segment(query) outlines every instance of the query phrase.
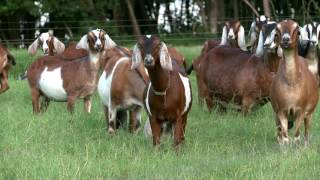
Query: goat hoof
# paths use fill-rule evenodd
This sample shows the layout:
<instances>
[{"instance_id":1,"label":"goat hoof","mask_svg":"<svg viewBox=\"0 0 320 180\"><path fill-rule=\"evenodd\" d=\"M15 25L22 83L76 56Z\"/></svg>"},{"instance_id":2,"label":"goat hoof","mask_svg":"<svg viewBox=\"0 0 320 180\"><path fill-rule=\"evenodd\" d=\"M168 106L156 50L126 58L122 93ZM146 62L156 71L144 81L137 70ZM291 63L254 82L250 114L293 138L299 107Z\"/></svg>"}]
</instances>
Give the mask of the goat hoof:
<instances>
[{"instance_id":1,"label":"goat hoof","mask_svg":"<svg viewBox=\"0 0 320 180\"><path fill-rule=\"evenodd\" d=\"M108 132L110 135L114 135L115 134L115 130L113 128L109 128L108 131Z\"/></svg>"},{"instance_id":2,"label":"goat hoof","mask_svg":"<svg viewBox=\"0 0 320 180\"><path fill-rule=\"evenodd\" d=\"M294 137L293 141L295 144L299 144L301 141L300 136L296 136L298 137Z\"/></svg>"},{"instance_id":3,"label":"goat hoof","mask_svg":"<svg viewBox=\"0 0 320 180\"><path fill-rule=\"evenodd\" d=\"M288 145L289 143L289 139L286 137L278 137L277 140L278 138L278 143L281 145Z\"/></svg>"}]
</instances>

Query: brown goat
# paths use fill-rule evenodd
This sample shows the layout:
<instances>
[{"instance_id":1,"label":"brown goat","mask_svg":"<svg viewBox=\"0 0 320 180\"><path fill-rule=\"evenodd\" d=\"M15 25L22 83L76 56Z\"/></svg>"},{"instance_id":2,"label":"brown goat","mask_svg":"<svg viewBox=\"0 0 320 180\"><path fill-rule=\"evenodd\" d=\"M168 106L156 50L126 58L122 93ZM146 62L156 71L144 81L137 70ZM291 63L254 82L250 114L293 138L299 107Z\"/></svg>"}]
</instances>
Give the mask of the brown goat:
<instances>
[{"instance_id":1,"label":"brown goat","mask_svg":"<svg viewBox=\"0 0 320 180\"><path fill-rule=\"evenodd\" d=\"M155 36L148 35L138 39L138 41L133 50L132 65L133 69L137 68L142 61L147 69L149 76L151 82L146 86L144 94L144 102L145 108L148 114L153 136L153 145L160 145L160 139L162 124L166 122L173 124L174 130L174 145L175 147L182 143L184 139L187 120L187 115L191 107L192 99L190 82L187 76L180 69L177 63L171 59L170 55L166 46L159 38Z\"/></svg>"},{"instance_id":2,"label":"brown goat","mask_svg":"<svg viewBox=\"0 0 320 180\"><path fill-rule=\"evenodd\" d=\"M59 101L68 101L68 111L73 112L75 100L83 97L86 111L90 113L91 105L91 96L96 88L98 77L98 73L100 66L99 58L104 48L111 48L115 46L115 44L103 30L98 29L90 31L87 35L83 36L77 45L77 48L81 48L85 49L89 52L89 56L71 61L66 61L60 56L44 56L33 62L27 71L27 76L31 92L33 108L34 113L39 113L41 108L42 112L46 110L50 100ZM44 102L40 108L39 101L40 96L44 96Z\"/></svg>"},{"instance_id":3,"label":"brown goat","mask_svg":"<svg viewBox=\"0 0 320 180\"><path fill-rule=\"evenodd\" d=\"M311 124L312 113L314 112L318 101L317 83L315 78L309 70L305 61L302 57L298 55L298 41L299 27L297 23L291 20L285 20L277 24L277 41L283 50L283 54L277 74L272 83L270 95L272 106L275 113L275 116L277 128L277 136L279 144L289 144L288 131L288 126L290 129L293 125L293 122L296 121L295 130L295 140L300 140L300 128L302 121L304 121L305 129L305 142L308 143L309 139L309 131Z\"/></svg>"},{"instance_id":4,"label":"brown goat","mask_svg":"<svg viewBox=\"0 0 320 180\"><path fill-rule=\"evenodd\" d=\"M200 73L200 67L201 61L205 60L205 58L207 54L211 49L216 47L219 46L220 42L220 41L213 40L210 40L206 41L203 47L199 56L195 59L193 61L189 68L186 71L186 72L189 76L193 70L195 71L196 75L197 84L198 96L198 101L200 105L203 105L203 102L205 97L204 93L205 95L204 88L205 89L203 80L202 73Z\"/></svg>"},{"instance_id":5,"label":"brown goat","mask_svg":"<svg viewBox=\"0 0 320 180\"><path fill-rule=\"evenodd\" d=\"M0 94L8 90L9 89L8 80L9 71L11 67L11 66L16 64L14 57L10 54L6 47L4 47L0 42Z\"/></svg>"},{"instance_id":6,"label":"brown goat","mask_svg":"<svg viewBox=\"0 0 320 180\"><path fill-rule=\"evenodd\" d=\"M143 92L146 85L149 81L149 79L144 68L142 64L135 70L131 70L131 52L127 49L116 46L116 47L109 49L105 50L101 58L101 65L104 70L99 80L98 87L98 91L99 95L104 107L106 121L109 133L113 134L118 126L122 123L123 119L117 119L120 113L126 113L126 110L129 110L130 114L130 118L129 125L131 132L135 132L141 124L140 119L141 119L140 114L141 109L143 106Z\"/></svg>"}]
</instances>

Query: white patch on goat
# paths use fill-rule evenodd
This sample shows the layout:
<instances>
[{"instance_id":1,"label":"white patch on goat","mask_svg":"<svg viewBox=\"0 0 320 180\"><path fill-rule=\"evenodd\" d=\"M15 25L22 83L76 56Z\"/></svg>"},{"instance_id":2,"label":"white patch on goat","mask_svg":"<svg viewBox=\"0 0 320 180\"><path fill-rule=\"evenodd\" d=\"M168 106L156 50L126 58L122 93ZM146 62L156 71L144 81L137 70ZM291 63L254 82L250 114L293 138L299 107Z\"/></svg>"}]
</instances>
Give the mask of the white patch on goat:
<instances>
[{"instance_id":1,"label":"white patch on goat","mask_svg":"<svg viewBox=\"0 0 320 180\"><path fill-rule=\"evenodd\" d=\"M147 110L147 112L151 117L152 114L150 110L149 101L149 94L151 86L151 81L148 86L148 89L147 90L145 102Z\"/></svg>"},{"instance_id":2,"label":"white patch on goat","mask_svg":"<svg viewBox=\"0 0 320 180\"><path fill-rule=\"evenodd\" d=\"M309 63L308 66L309 70L314 74L317 75L318 73L318 63L316 62L312 63Z\"/></svg>"},{"instance_id":3,"label":"white patch on goat","mask_svg":"<svg viewBox=\"0 0 320 180\"><path fill-rule=\"evenodd\" d=\"M40 76L39 85L40 90L48 97L58 101L63 101L67 100L67 94L64 88L63 87L63 80L61 74L61 67L51 70L53 71L48 71L48 67L46 67L43 71Z\"/></svg>"},{"instance_id":4,"label":"white patch on goat","mask_svg":"<svg viewBox=\"0 0 320 180\"><path fill-rule=\"evenodd\" d=\"M184 114L187 111L190 105L191 101L191 92L189 79L186 77L185 77L179 73L180 78L183 84L184 88L185 92L184 90L185 98L185 106L183 112Z\"/></svg>"},{"instance_id":5,"label":"white patch on goat","mask_svg":"<svg viewBox=\"0 0 320 180\"><path fill-rule=\"evenodd\" d=\"M47 33L42 33L39 38L41 40L42 44L42 48L43 52L44 52L49 49L49 47L47 43L47 39L48 40L50 35L48 34L50 33L45 32Z\"/></svg>"},{"instance_id":6,"label":"white patch on goat","mask_svg":"<svg viewBox=\"0 0 320 180\"><path fill-rule=\"evenodd\" d=\"M264 53L263 38L264 40L262 31L260 31L259 36L258 43L256 51L255 55L256 53L256 56L261 57L262 57Z\"/></svg>"},{"instance_id":7,"label":"white patch on goat","mask_svg":"<svg viewBox=\"0 0 320 180\"><path fill-rule=\"evenodd\" d=\"M146 35L146 36L149 40L151 37L151 35Z\"/></svg>"},{"instance_id":8,"label":"white patch on goat","mask_svg":"<svg viewBox=\"0 0 320 180\"><path fill-rule=\"evenodd\" d=\"M284 33L283 37L281 38L287 38L291 39L290 34L288 33Z\"/></svg>"},{"instance_id":9,"label":"white patch on goat","mask_svg":"<svg viewBox=\"0 0 320 180\"><path fill-rule=\"evenodd\" d=\"M100 34L101 31L97 29L98 30L94 30L92 31L93 33L96 37L95 47L97 45L101 45Z\"/></svg>"},{"instance_id":10,"label":"white patch on goat","mask_svg":"<svg viewBox=\"0 0 320 180\"><path fill-rule=\"evenodd\" d=\"M273 30L272 31L269 35L268 37L267 35L264 45L269 45L268 49L269 48L272 49L276 47L276 45L274 41L276 39L274 39L276 34L276 30L275 29Z\"/></svg>"},{"instance_id":11,"label":"white patch on goat","mask_svg":"<svg viewBox=\"0 0 320 180\"><path fill-rule=\"evenodd\" d=\"M98 86L98 92L101 100L103 104L104 105L110 108L111 104L111 92L113 76L116 69L118 65L119 64L123 61L126 60L130 60L126 57L122 57L116 62L109 76L106 76L106 71L103 71L103 72L99 79Z\"/></svg>"},{"instance_id":12,"label":"white patch on goat","mask_svg":"<svg viewBox=\"0 0 320 180\"><path fill-rule=\"evenodd\" d=\"M100 55L100 53L89 53L89 57L91 62L93 62L95 64L99 63Z\"/></svg>"},{"instance_id":13,"label":"white patch on goat","mask_svg":"<svg viewBox=\"0 0 320 180\"><path fill-rule=\"evenodd\" d=\"M228 39L230 36L232 40L233 38L234 40L235 36L233 28L230 28L228 35Z\"/></svg>"}]
</instances>

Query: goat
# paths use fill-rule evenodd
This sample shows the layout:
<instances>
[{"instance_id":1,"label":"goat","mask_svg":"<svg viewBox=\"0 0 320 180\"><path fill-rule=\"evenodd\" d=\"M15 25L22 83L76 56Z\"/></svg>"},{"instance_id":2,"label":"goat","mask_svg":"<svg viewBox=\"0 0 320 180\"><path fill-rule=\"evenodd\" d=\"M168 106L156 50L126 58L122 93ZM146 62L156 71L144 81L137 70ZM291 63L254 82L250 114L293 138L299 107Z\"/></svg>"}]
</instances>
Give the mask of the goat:
<instances>
[{"instance_id":1,"label":"goat","mask_svg":"<svg viewBox=\"0 0 320 180\"><path fill-rule=\"evenodd\" d=\"M273 22L271 23L267 23L262 25L260 32L262 33L258 40L263 39L263 46L260 45L256 50L256 54L261 57L262 55L264 64L266 65L270 72L275 73L278 71L279 63L282 56L282 51L280 47L276 45L275 39L277 23Z\"/></svg>"},{"instance_id":2,"label":"goat","mask_svg":"<svg viewBox=\"0 0 320 180\"><path fill-rule=\"evenodd\" d=\"M44 55L48 55L52 56L55 54L61 54L64 52L65 46L57 37L53 36L53 34L50 30L49 32L41 33L38 38L36 38L34 42L28 47L28 53L31 55L35 55L39 46L41 47L41 51L42 50Z\"/></svg>"},{"instance_id":3,"label":"goat","mask_svg":"<svg viewBox=\"0 0 320 180\"><path fill-rule=\"evenodd\" d=\"M300 29L300 38L299 45L298 54L305 58L308 64L308 67L310 71L314 74L319 84L319 68L318 70L319 62L319 58L317 53L320 30L320 25L315 22L307 24Z\"/></svg>"},{"instance_id":4,"label":"goat","mask_svg":"<svg viewBox=\"0 0 320 180\"><path fill-rule=\"evenodd\" d=\"M96 88L98 77L98 72L100 67L100 63L99 59L104 48L111 48L115 46L115 44L107 34L102 29L96 29L89 32L81 38L77 45L77 48L83 48L89 52L89 57L85 57L70 61L66 61L60 56L44 56L33 62L27 71L27 76L31 92L33 108L33 113L39 113L40 111L46 111L48 105L50 100L59 101L67 101L67 108L69 112L74 112L74 103L76 99L80 98L84 99L85 110L89 113L91 110L91 96L94 92ZM40 108L39 101L40 96L44 96L44 101Z\"/></svg>"},{"instance_id":5,"label":"goat","mask_svg":"<svg viewBox=\"0 0 320 180\"><path fill-rule=\"evenodd\" d=\"M4 47L0 42L0 94L5 92L6 91L10 88L8 84L8 79L9 71L11 67L11 66L16 64L15 58L10 54L6 47Z\"/></svg>"},{"instance_id":6,"label":"goat","mask_svg":"<svg viewBox=\"0 0 320 180\"><path fill-rule=\"evenodd\" d=\"M191 65L190 66L186 71L186 72L189 76L193 70L195 71L196 75L197 84L198 96L198 101L201 106L203 105L204 95L204 84L202 75L200 72L200 68L201 60L202 62L205 58L207 54L211 49L216 47L220 45L220 41L213 40L209 40L207 41L206 41L202 49L200 54L197 58L193 60Z\"/></svg>"},{"instance_id":7,"label":"goat","mask_svg":"<svg viewBox=\"0 0 320 180\"><path fill-rule=\"evenodd\" d=\"M269 97L270 87L274 74L268 67L261 55L265 56L265 52L259 53L261 48L263 50L264 40L261 30L258 43L258 51L254 54L249 53L236 48L231 48L227 46L220 46L211 50L201 62L199 66L200 77L202 77L202 92L209 110L211 111L213 105L219 103L224 109L227 104L232 103L237 108L241 109L243 113L247 114L251 111L252 107L256 106L258 107L266 104ZM279 58L269 59L268 61L279 60Z\"/></svg>"},{"instance_id":8,"label":"goat","mask_svg":"<svg viewBox=\"0 0 320 180\"><path fill-rule=\"evenodd\" d=\"M142 64L135 70L131 70L131 52L128 50L117 46L110 49L105 50L101 58L101 65L104 70L99 80L98 87L98 92L104 108L106 123L107 123L108 131L111 134L115 133L116 128L125 120L121 119L116 119L119 117L119 113L126 114L126 110L129 110L130 114L130 118L129 125L131 132L136 132L141 123L140 118L141 108L143 108L143 92L146 85L149 81L149 79L144 68Z\"/></svg>"},{"instance_id":9,"label":"goat","mask_svg":"<svg viewBox=\"0 0 320 180\"><path fill-rule=\"evenodd\" d=\"M240 22L241 21L235 20L229 20L231 21L226 21L224 26L223 29L222 36L221 40L220 45L229 45L232 47L239 48L244 51L247 51L245 39L245 31L243 27Z\"/></svg>"},{"instance_id":10,"label":"goat","mask_svg":"<svg viewBox=\"0 0 320 180\"><path fill-rule=\"evenodd\" d=\"M148 72L150 80L150 82L146 87L144 93L144 105L148 115L151 127L153 138L153 145L158 146L160 143L160 139L162 124L166 122L173 124L174 130L174 146L176 147L184 141L185 133L185 129L187 121L187 116L192 104L192 98L190 82L184 71L181 71L177 63L172 60L165 43L155 36L148 35L138 39L138 41L133 50L132 64L131 68L133 69L137 68L142 60Z\"/></svg>"},{"instance_id":11,"label":"goat","mask_svg":"<svg viewBox=\"0 0 320 180\"><path fill-rule=\"evenodd\" d=\"M275 22L269 20L271 19L263 15L262 15L258 17L257 17L251 24L249 32L250 40L250 49L253 54L254 52L255 54L258 43L259 32L261 31L263 25L268 24L275 24Z\"/></svg>"},{"instance_id":12,"label":"goat","mask_svg":"<svg viewBox=\"0 0 320 180\"><path fill-rule=\"evenodd\" d=\"M305 129L305 142L309 143L309 131L311 124L312 114L316 107L318 100L318 92L316 79L309 70L304 58L298 55L298 48L299 28L298 23L291 20L285 20L277 24L276 42L278 42L283 52L278 71L272 83L270 93L272 107L275 115L277 130L277 138L280 145L289 144L288 131L289 126L289 130L293 126L293 122L296 121L294 139L295 142L300 139L300 128L302 121L304 121Z\"/></svg>"}]
</instances>

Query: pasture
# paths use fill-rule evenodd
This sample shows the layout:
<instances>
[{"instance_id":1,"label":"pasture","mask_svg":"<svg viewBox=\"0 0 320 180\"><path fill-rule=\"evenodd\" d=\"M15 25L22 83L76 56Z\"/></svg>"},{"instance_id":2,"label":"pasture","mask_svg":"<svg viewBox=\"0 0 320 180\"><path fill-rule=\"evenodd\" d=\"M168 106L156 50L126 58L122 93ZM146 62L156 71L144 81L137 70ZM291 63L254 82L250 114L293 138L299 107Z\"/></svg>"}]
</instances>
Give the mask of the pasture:
<instances>
[{"instance_id":1,"label":"pasture","mask_svg":"<svg viewBox=\"0 0 320 180\"><path fill-rule=\"evenodd\" d=\"M47 112L38 116L32 114L31 98L27 81L17 81L17 76L35 59L28 56L26 50L11 50L11 51L15 57L18 64L10 70L10 90L0 96L0 179L140 179L303 179L301 178L316 179L320 177L320 125L319 121L320 115L319 106L314 114L311 134L310 145L306 147L293 144L287 147L280 147L276 140L276 129L272 109L270 103L247 116L231 110L225 113L215 111L209 114L206 107L200 107L197 101L197 95L196 80L194 74L190 75L193 93L193 105L188 117L185 143L178 155L172 148L172 138L165 137L161 139L162 144L158 152L153 148L151 140L145 137L142 131L134 135L130 134L127 129L120 129L114 137L107 134L105 129L106 125L100 100L96 94L93 99L92 114L84 114L82 101L76 102L75 114L69 114L66 109L66 103L59 103L51 102ZM177 49L184 54L189 62L200 53L201 46L178 46ZM144 124L146 118L145 112L142 119Z\"/></svg>"}]
</instances>

